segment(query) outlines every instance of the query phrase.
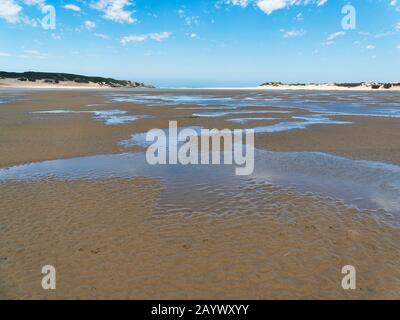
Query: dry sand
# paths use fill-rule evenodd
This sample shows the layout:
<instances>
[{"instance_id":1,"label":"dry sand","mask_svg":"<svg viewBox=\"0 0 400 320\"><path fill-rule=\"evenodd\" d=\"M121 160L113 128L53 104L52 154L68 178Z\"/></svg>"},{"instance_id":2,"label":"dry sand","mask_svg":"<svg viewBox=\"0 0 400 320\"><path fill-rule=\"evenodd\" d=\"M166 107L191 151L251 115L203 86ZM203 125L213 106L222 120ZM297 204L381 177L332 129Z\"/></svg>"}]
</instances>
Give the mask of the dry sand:
<instances>
[{"instance_id":1,"label":"dry sand","mask_svg":"<svg viewBox=\"0 0 400 320\"><path fill-rule=\"evenodd\" d=\"M210 88L201 88L201 90L267 90L271 91L284 90L295 90L318 91L367 91L371 92L382 91L400 91L400 85L394 86L388 89L382 87L378 89L374 89L369 86L365 86L347 87L339 86L332 84L316 84L296 85L284 84L282 85L268 85L253 87L232 87Z\"/></svg>"},{"instance_id":2,"label":"dry sand","mask_svg":"<svg viewBox=\"0 0 400 320\"><path fill-rule=\"evenodd\" d=\"M254 183L243 189L232 185L230 190L214 190L212 185L197 186L193 182L193 192L202 196L179 198L163 198L164 186L161 180L146 178L63 181L49 179L33 182L0 182L0 297L15 299L107 298L116 299L178 298L183 299L348 298L400 298L400 229L378 223L369 212L349 208L340 201ZM151 107L122 103L89 107L98 110L121 109L135 115L148 115L152 118L117 126L106 126L88 114L33 114L29 112L56 109L89 110L88 104L101 104L106 100L96 95L97 91L27 91L23 101L0 105L0 167L30 162L97 154L127 152L116 143L134 133L168 126L168 120L178 120L180 126L195 125L220 128L241 128L240 124L225 122L223 118L195 118L191 116L193 110L176 110L174 106ZM256 140L258 147L276 150L306 150L323 151L359 158L400 163L398 119L346 116L356 123L351 125L311 127L307 129L259 136ZM57 290L47 293L40 288L41 266L52 263L57 269ZM357 290L348 292L341 289L341 267L348 264L356 266L358 273ZM299 109L295 114L307 114Z\"/></svg>"},{"instance_id":3,"label":"dry sand","mask_svg":"<svg viewBox=\"0 0 400 320\"><path fill-rule=\"evenodd\" d=\"M55 89L59 90L66 89L75 89L73 90L82 89L110 89L110 87L91 82L89 83L79 83L72 81L63 81L57 84L55 83L48 83L44 80L38 80L34 82L28 81L20 81L17 79L10 79L12 78L2 79L0 77L0 88L15 89Z\"/></svg>"},{"instance_id":4,"label":"dry sand","mask_svg":"<svg viewBox=\"0 0 400 320\"><path fill-rule=\"evenodd\" d=\"M325 91L329 90L336 91L400 91L400 85L394 86L386 90L381 83L382 87L378 89L373 89L370 85L368 86L365 85L353 87L346 87L340 86L333 84L307 84L305 85L281 85L277 86L269 85L259 87L260 89L269 90L310 90Z\"/></svg>"}]
</instances>

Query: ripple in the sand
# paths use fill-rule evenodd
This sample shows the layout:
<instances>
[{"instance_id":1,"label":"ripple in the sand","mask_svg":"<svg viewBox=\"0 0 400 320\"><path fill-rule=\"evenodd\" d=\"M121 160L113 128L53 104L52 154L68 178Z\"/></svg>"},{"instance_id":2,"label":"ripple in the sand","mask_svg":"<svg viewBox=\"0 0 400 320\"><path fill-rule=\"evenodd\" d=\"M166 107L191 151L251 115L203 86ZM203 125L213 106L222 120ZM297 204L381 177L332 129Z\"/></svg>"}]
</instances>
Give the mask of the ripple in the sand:
<instances>
[{"instance_id":1,"label":"ripple in the sand","mask_svg":"<svg viewBox=\"0 0 400 320\"><path fill-rule=\"evenodd\" d=\"M268 183L287 188L292 187L301 192L311 192L335 199L343 200L348 204L363 209L385 210L379 215L387 220L391 213L397 222L400 217L400 166L379 162L349 159L322 153L308 152L276 152L256 150L255 159L255 172L248 178L263 183ZM0 181L45 179L51 177L68 180L75 179L126 178L145 176L161 178L167 186L165 193L174 197L178 194L184 195L187 190L199 189L199 185L204 183L225 191L233 186L242 186L247 184L249 180L235 176L234 171L235 167L230 165L200 165L196 166L172 165L160 165L152 166L148 165L144 153L132 154L123 154L94 156L41 162L0 169ZM199 197L205 196L200 192Z\"/></svg>"}]
</instances>

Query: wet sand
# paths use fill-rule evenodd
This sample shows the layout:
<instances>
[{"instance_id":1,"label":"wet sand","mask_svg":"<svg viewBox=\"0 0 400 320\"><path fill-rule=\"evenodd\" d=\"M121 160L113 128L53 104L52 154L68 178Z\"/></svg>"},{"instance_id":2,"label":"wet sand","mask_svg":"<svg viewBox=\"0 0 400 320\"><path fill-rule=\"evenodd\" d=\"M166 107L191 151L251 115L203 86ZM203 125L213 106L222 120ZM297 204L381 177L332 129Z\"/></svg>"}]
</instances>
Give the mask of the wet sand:
<instances>
[{"instance_id":1,"label":"wet sand","mask_svg":"<svg viewBox=\"0 0 400 320\"><path fill-rule=\"evenodd\" d=\"M233 117L204 118L194 117L192 112L202 108L194 105L178 106L186 110L179 109L175 106L152 107L118 102L107 105L109 99L99 96L97 91L83 90L69 90L55 91L55 90L26 91L27 99L10 104L1 104L0 113L1 138L0 151L0 167L39 161L108 153L117 153L125 150L116 142L129 138L132 133L143 132L153 128L168 128L168 120L178 120L180 126L202 126L210 128L244 128L260 125L256 122L249 122L243 125L225 120ZM378 160L400 164L400 132L398 128L398 120L394 118L349 116L336 116L333 118L354 122L349 125L312 126L306 129L260 135L256 138L256 147L278 151L320 151L360 159ZM31 114L30 112L56 109L81 110L107 110L112 109L125 110L134 115L148 115L152 118L117 126L105 126L101 121L93 121L91 114ZM276 110L291 110L292 114L249 114L245 117L277 117L284 119L290 116L311 114L307 111L290 109L282 107ZM270 120L269 125L278 123L282 120ZM149 93L139 89L137 93ZM249 107L243 109L252 110L258 109Z\"/></svg>"},{"instance_id":2,"label":"wet sand","mask_svg":"<svg viewBox=\"0 0 400 320\"><path fill-rule=\"evenodd\" d=\"M263 149L279 151L318 151L352 158L353 159L365 159L400 164L400 132L397 128L399 127L399 119L391 118L346 116L340 116L335 118L346 121L352 121L353 123L349 125L314 126L304 130L298 130L295 132L287 132L277 133L273 135L256 140L256 146Z\"/></svg>"},{"instance_id":3,"label":"wet sand","mask_svg":"<svg viewBox=\"0 0 400 320\"><path fill-rule=\"evenodd\" d=\"M130 180L72 181L52 181L0 184L2 198L0 274L0 296L11 298L44 299L279 299L387 298L392 299L399 298L399 230L379 225L364 212L348 208L339 202L256 184L246 190L235 189L235 197L222 196L200 204L187 197L186 209L172 199L160 201L161 186L159 181L143 178ZM40 289L41 266L52 263L57 269L57 290L50 292ZM344 291L341 287L341 268L348 264L356 266L358 274L357 291Z\"/></svg>"},{"instance_id":4,"label":"wet sand","mask_svg":"<svg viewBox=\"0 0 400 320\"><path fill-rule=\"evenodd\" d=\"M18 181L0 182L0 297L15 299L107 298L116 299L230 299L282 299L317 298L396 299L400 298L400 232L398 228L374 219L371 211L351 208L340 200L254 182L244 188L240 185L218 188L211 183L199 186L194 182L184 195L167 190L163 180L146 177L123 179L96 179L64 180L49 177L38 181ZM117 143L136 133L155 128L167 128L169 120L178 120L180 126L202 126L212 128L242 128L260 125L254 121L243 124L225 121L232 116L210 118L193 116L195 105L167 105L150 107L146 105L122 102L109 103L109 99L98 95L98 91L27 91L19 102L0 104L0 168L25 163L92 155L142 151L139 147L126 148ZM300 130L256 135L256 147L275 151L319 151L360 159L383 161L400 164L398 118L347 116L334 116L335 119L354 122L347 125L319 125ZM31 112L53 110L127 110L130 115L147 115L146 119L109 127L89 113L39 114ZM47 293L40 288L41 266L53 263L57 269L57 290ZM344 291L341 287L341 268L348 264L356 266L358 274L357 291ZM303 109L276 107L273 109L292 113L246 114L246 117L263 117L280 118L267 123L274 124L293 116L311 114ZM243 107L250 111L258 108Z\"/></svg>"}]
</instances>

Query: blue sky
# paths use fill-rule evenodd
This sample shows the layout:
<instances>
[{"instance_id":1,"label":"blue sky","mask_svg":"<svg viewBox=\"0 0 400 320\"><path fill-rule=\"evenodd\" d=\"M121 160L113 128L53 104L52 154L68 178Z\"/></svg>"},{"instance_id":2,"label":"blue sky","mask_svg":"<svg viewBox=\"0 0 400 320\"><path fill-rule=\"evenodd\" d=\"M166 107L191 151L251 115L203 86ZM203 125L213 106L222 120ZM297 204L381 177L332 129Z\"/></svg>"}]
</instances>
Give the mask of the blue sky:
<instances>
[{"instance_id":1,"label":"blue sky","mask_svg":"<svg viewBox=\"0 0 400 320\"><path fill-rule=\"evenodd\" d=\"M139 0L135 1L123 0L53 0L0 0L0 70L11 71L34 71L63 72L105 76L140 81L161 86L246 86L268 81L297 82L368 81L400 81L400 0L211 0L181 1ZM355 8L356 28L348 30L342 27L342 7L350 3ZM50 11L48 5L54 6L56 15L55 29L44 29L41 22Z\"/></svg>"}]
</instances>

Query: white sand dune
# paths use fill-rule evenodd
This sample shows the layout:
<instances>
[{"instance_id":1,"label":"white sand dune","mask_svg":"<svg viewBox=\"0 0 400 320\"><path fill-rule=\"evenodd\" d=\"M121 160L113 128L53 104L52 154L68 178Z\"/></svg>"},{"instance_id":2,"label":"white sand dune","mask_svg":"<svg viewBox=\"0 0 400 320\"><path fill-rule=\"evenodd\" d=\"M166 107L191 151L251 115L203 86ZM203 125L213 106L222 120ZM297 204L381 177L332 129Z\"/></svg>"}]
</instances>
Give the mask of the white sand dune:
<instances>
[{"instance_id":1,"label":"white sand dune","mask_svg":"<svg viewBox=\"0 0 400 320\"><path fill-rule=\"evenodd\" d=\"M388 89L383 88L383 84L380 89L375 89L368 85L365 85L353 87L346 87L340 86L333 84L316 84L298 85L294 85L287 84L283 85L279 85L277 86L273 85L269 85L253 87L224 87L214 88L210 87L196 88L202 90L309 90L332 91L400 91L400 85L392 87Z\"/></svg>"},{"instance_id":2,"label":"white sand dune","mask_svg":"<svg viewBox=\"0 0 400 320\"><path fill-rule=\"evenodd\" d=\"M6 78L4 79L0 79L0 88L4 87L9 88L19 88L34 89L38 88L43 89L54 89L52 88L61 89L65 88L68 89L109 89L109 86L105 86L95 83L79 83L72 81L65 81L58 83L48 83L43 80L38 80L34 82L26 81L20 81L17 79Z\"/></svg>"}]
</instances>

